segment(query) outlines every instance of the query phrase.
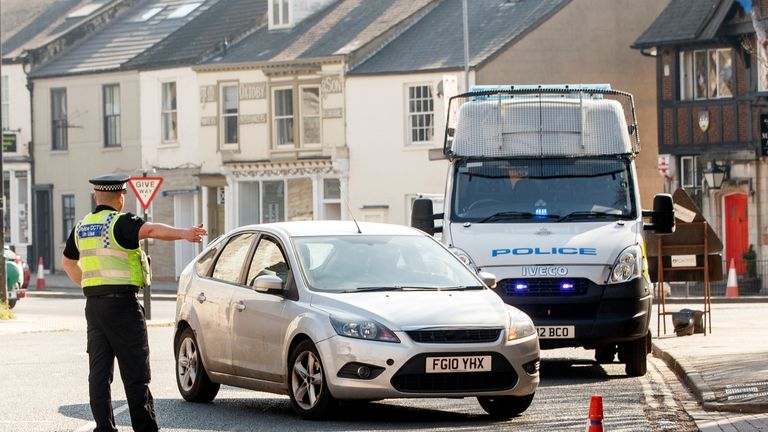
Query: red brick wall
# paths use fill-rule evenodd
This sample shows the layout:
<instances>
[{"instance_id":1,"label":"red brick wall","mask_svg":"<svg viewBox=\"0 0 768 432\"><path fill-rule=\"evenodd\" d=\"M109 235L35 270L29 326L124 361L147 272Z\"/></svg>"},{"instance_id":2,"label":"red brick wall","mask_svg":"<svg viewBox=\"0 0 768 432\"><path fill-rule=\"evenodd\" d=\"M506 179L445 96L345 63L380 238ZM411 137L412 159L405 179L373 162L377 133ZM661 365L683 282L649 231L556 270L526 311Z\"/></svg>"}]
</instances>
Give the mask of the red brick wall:
<instances>
[{"instance_id":1,"label":"red brick wall","mask_svg":"<svg viewBox=\"0 0 768 432\"><path fill-rule=\"evenodd\" d=\"M674 143L673 126L674 122L673 111L671 108L664 108L663 111L663 145L673 145Z\"/></svg>"},{"instance_id":2,"label":"red brick wall","mask_svg":"<svg viewBox=\"0 0 768 432\"><path fill-rule=\"evenodd\" d=\"M690 144L689 129L689 122L690 112L688 108L683 107L679 107L677 111L677 122L678 140L677 144L683 145L684 144Z\"/></svg>"},{"instance_id":3,"label":"red brick wall","mask_svg":"<svg viewBox=\"0 0 768 432\"><path fill-rule=\"evenodd\" d=\"M719 143L722 141L721 130L721 122L722 110L720 106L713 106L709 108L710 125L707 132L709 143Z\"/></svg>"},{"instance_id":4,"label":"red brick wall","mask_svg":"<svg viewBox=\"0 0 768 432\"><path fill-rule=\"evenodd\" d=\"M701 129L698 124L699 113L703 110L708 108L705 106L694 106L691 111L691 118L693 134L693 143L697 145L701 145L706 144L706 135ZM712 116L710 112L710 125L712 120Z\"/></svg>"},{"instance_id":5,"label":"red brick wall","mask_svg":"<svg viewBox=\"0 0 768 432\"><path fill-rule=\"evenodd\" d=\"M663 65L669 65L670 73L668 76L664 76L662 72L661 76L662 80L662 99L666 101L670 101L674 100L673 80L675 76L674 72L675 68L674 56L671 50L665 48L662 52L662 71L663 71Z\"/></svg>"},{"instance_id":6,"label":"red brick wall","mask_svg":"<svg viewBox=\"0 0 768 432\"><path fill-rule=\"evenodd\" d=\"M733 105L725 105L723 109L723 125L724 141L732 143L737 141L737 133L736 110Z\"/></svg>"},{"instance_id":7,"label":"red brick wall","mask_svg":"<svg viewBox=\"0 0 768 432\"><path fill-rule=\"evenodd\" d=\"M750 120L749 111L749 104L743 103L738 105L738 112L739 120L738 118L739 128L739 141L747 141L749 138L749 129L750 125L749 118Z\"/></svg>"}]
</instances>

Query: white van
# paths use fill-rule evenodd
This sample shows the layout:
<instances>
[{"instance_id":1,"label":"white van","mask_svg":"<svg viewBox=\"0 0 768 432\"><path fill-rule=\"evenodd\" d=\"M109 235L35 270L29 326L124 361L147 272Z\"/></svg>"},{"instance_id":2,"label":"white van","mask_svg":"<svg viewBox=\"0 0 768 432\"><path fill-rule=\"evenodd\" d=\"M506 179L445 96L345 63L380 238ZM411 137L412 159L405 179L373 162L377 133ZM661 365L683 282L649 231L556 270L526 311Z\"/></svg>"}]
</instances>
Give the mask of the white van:
<instances>
[{"instance_id":1,"label":"white van","mask_svg":"<svg viewBox=\"0 0 768 432\"><path fill-rule=\"evenodd\" d=\"M432 234L442 230L442 240L471 268L495 275L495 290L504 300L527 313L536 324L542 349L577 346L596 350L595 359L600 362L612 362L617 354L631 377L646 374L646 357L650 347L651 296L643 236L644 229L666 234L674 230L674 215L671 195L661 193L654 198L654 212L642 211L634 159L639 152L639 140L632 96L604 85L566 86L500 86L472 88L470 92L451 98L443 153L450 161L443 214L434 215L431 200L418 199L413 206L412 225ZM652 218L652 223L644 223L643 216ZM442 220L442 226L435 228L435 220Z\"/></svg>"}]
</instances>

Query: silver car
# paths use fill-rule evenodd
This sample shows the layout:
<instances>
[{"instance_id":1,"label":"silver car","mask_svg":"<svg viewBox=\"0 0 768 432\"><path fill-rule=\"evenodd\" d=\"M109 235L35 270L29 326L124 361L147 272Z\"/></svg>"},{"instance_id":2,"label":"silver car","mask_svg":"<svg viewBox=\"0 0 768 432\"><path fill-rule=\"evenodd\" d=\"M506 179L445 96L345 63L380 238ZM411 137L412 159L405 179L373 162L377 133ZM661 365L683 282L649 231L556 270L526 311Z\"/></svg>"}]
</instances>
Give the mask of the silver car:
<instances>
[{"instance_id":1,"label":"silver car","mask_svg":"<svg viewBox=\"0 0 768 432\"><path fill-rule=\"evenodd\" d=\"M520 414L529 407L539 383L539 342L530 317L503 302L476 274L436 240L417 230L403 226L335 221L309 221L246 226L232 231L209 245L181 274L177 304L175 342L177 386L187 401L212 401L222 384L288 395L295 411L308 420L327 416L340 400L376 400L385 398L474 397L491 416L506 418ZM493 284L493 276L485 274L486 282Z\"/></svg>"}]
</instances>

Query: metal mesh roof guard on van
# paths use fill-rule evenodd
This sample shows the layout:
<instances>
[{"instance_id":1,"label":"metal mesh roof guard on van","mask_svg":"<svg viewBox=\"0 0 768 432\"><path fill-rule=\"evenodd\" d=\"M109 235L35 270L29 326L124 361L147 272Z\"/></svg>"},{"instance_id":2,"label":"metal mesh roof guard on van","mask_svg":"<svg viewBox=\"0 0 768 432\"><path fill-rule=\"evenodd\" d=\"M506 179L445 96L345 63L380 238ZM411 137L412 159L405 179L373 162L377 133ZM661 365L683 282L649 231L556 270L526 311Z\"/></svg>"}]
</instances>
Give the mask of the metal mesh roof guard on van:
<instances>
[{"instance_id":1,"label":"metal mesh roof guard on van","mask_svg":"<svg viewBox=\"0 0 768 432\"><path fill-rule=\"evenodd\" d=\"M640 150L636 119L632 95L624 92L607 89L570 88L566 87L535 87L518 88L512 87L469 92L450 98L444 146L444 153L450 157L568 157L602 155L637 154Z\"/></svg>"}]
</instances>

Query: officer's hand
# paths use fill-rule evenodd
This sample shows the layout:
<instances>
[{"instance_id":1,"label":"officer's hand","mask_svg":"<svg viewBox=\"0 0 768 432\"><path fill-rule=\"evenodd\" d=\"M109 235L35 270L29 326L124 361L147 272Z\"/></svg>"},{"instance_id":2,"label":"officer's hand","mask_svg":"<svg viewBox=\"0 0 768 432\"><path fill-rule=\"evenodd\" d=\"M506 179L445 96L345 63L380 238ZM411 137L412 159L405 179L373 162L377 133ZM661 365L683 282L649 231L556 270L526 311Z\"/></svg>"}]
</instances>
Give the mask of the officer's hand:
<instances>
[{"instance_id":1,"label":"officer's hand","mask_svg":"<svg viewBox=\"0 0 768 432\"><path fill-rule=\"evenodd\" d=\"M194 226L187 229L184 238L188 241L194 243L199 243L202 241L202 237L207 235L207 231L202 224L197 225L199 226Z\"/></svg>"}]
</instances>

